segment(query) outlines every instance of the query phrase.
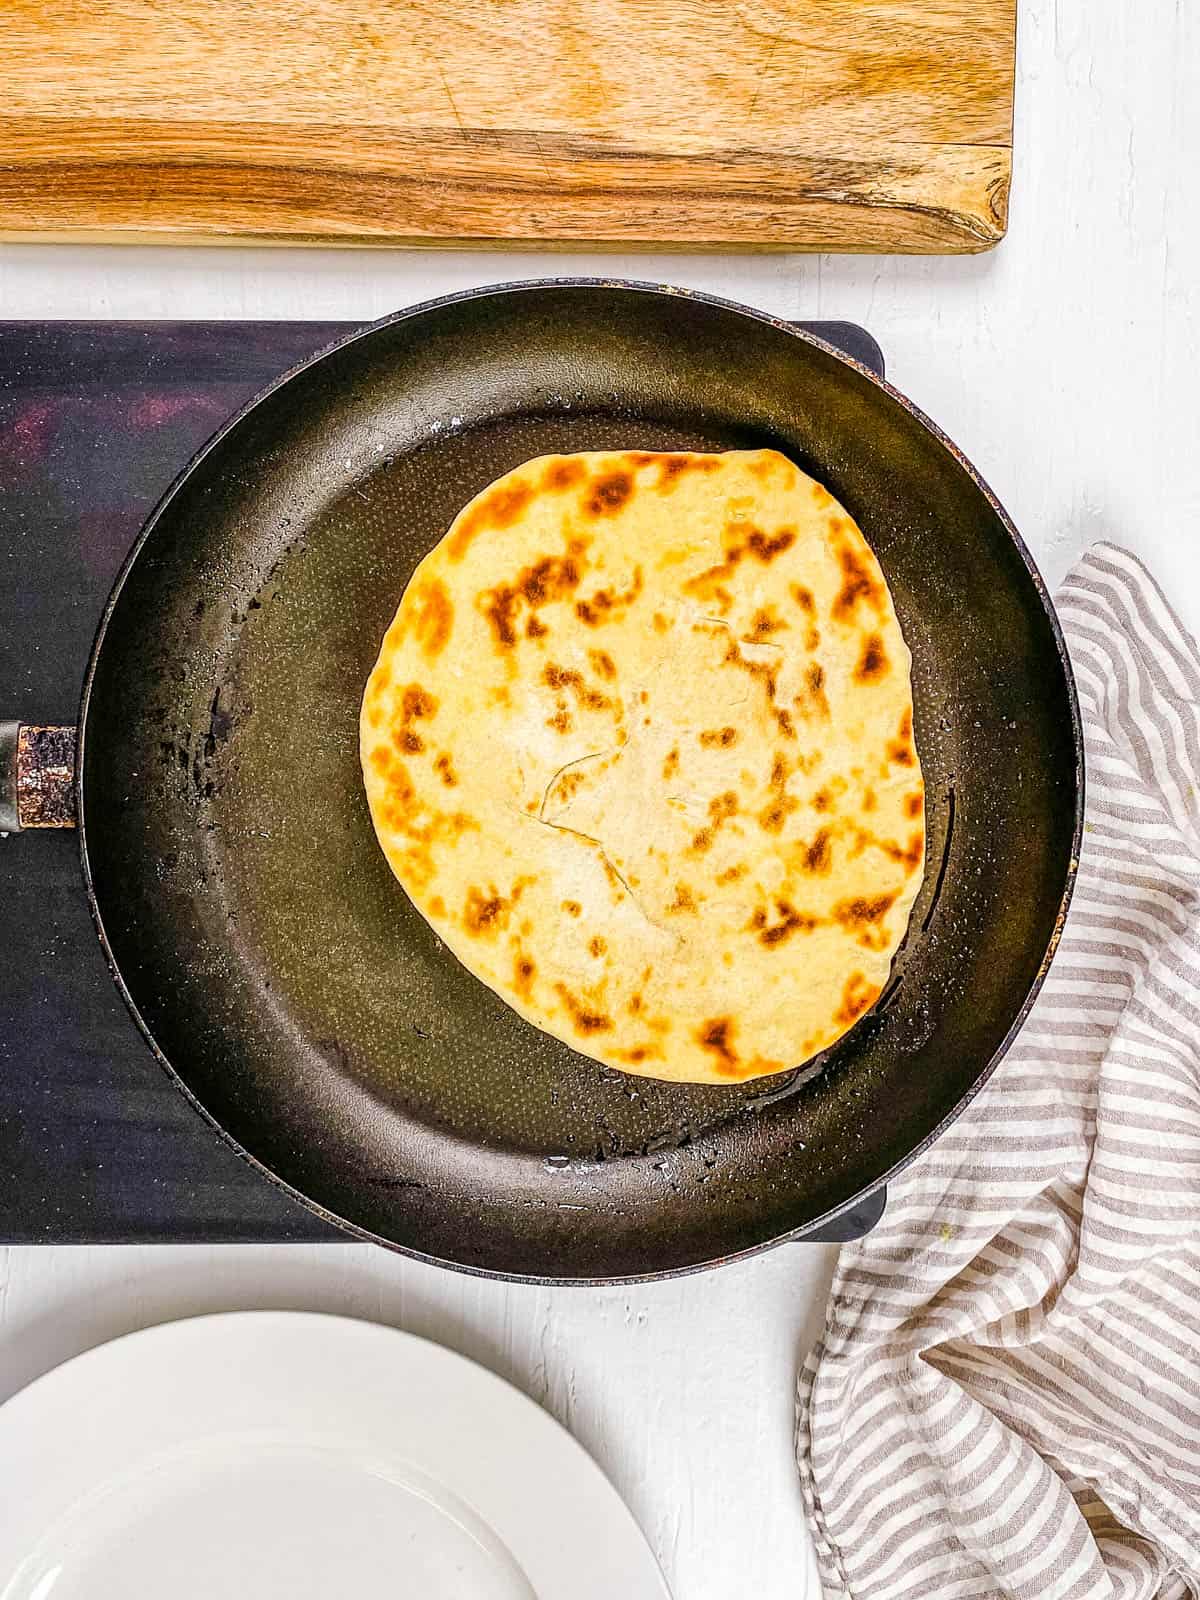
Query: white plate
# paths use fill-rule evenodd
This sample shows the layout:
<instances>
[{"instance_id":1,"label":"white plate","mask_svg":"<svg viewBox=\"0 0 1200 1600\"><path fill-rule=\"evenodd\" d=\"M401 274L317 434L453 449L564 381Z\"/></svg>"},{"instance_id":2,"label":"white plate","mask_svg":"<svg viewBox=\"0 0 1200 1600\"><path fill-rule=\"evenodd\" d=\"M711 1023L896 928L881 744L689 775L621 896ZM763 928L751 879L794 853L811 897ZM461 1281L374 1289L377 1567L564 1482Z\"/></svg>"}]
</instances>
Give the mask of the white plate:
<instances>
[{"instance_id":1,"label":"white plate","mask_svg":"<svg viewBox=\"0 0 1200 1600\"><path fill-rule=\"evenodd\" d=\"M436 1345L382 1326L329 1316L266 1312L196 1318L132 1334L67 1362L0 1407L0 1600L331 1600L670 1600L663 1576L629 1511L584 1450L539 1407L497 1377Z\"/></svg>"}]
</instances>

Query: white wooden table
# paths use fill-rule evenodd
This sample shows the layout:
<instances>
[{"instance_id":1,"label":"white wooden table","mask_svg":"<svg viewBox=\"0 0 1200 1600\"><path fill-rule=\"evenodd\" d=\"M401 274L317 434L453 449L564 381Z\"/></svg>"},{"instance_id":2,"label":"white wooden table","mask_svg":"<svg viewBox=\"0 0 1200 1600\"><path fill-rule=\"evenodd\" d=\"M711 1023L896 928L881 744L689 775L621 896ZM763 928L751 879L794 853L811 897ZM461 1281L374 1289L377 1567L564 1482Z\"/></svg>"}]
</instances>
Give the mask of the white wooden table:
<instances>
[{"instance_id":1,"label":"white wooden table","mask_svg":"<svg viewBox=\"0 0 1200 1600\"><path fill-rule=\"evenodd\" d=\"M1124 6L1105 0L1021 0L1016 173L1009 240L991 256L951 259L516 256L512 254L9 247L0 256L0 315L7 317L374 317L430 295L482 282L565 272L613 272L698 286L788 316L852 318L870 327L886 350L890 376L959 441L1008 506L1052 584L1093 538L1118 539L1148 560L1188 624L1200 627L1200 210L1193 201L1195 156L1200 149L1200 9L1179 0ZM604 1465L641 1520L681 1600L782 1600L795 1594L801 1511L790 1460L795 1363L818 1327L833 1251L796 1245L715 1274L641 1288L546 1291L470 1280L350 1245L302 1247L12 1249L0 1252L0 1399L67 1356L122 1332L174 1316L236 1307L301 1307L381 1319L447 1343L513 1379L563 1420Z\"/></svg>"}]
</instances>

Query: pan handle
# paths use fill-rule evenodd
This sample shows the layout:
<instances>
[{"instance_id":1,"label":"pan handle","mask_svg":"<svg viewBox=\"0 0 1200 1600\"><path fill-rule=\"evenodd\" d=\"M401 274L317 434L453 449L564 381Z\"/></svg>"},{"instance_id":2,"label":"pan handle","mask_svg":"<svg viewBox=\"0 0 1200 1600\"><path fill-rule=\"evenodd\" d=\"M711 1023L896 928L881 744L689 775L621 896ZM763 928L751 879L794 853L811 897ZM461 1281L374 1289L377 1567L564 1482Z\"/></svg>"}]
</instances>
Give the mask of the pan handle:
<instances>
[{"instance_id":1,"label":"pan handle","mask_svg":"<svg viewBox=\"0 0 1200 1600\"><path fill-rule=\"evenodd\" d=\"M25 724L13 721L0 721L0 835L35 828L75 828L76 820L74 781L78 732L75 726Z\"/></svg>"}]
</instances>

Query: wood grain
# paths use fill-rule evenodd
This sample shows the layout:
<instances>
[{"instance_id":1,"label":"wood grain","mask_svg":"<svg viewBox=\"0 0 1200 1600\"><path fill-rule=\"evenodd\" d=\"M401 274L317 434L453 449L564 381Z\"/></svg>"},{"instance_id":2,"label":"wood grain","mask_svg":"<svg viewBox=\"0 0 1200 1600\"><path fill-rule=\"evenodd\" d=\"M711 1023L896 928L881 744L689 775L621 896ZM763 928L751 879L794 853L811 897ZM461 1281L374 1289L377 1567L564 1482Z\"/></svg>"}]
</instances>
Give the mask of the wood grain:
<instances>
[{"instance_id":1,"label":"wood grain","mask_svg":"<svg viewBox=\"0 0 1200 1600\"><path fill-rule=\"evenodd\" d=\"M979 251L1004 235L1010 172L1016 0L436 0L92 0L8 0L0 12L4 91L0 107L0 229L9 236L209 237L390 243L488 242L929 251Z\"/></svg>"}]
</instances>

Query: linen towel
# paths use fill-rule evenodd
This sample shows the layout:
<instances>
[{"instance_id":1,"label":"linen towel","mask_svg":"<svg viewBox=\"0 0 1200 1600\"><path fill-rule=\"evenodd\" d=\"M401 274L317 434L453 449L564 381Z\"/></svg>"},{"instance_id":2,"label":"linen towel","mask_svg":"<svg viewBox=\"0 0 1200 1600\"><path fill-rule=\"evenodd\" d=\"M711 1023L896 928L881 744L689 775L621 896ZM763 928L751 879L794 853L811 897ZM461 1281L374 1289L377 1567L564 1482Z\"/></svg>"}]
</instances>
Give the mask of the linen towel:
<instances>
[{"instance_id":1,"label":"linen towel","mask_svg":"<svg viewBox=\"0 0 1200 1600\"><path fill-rule=\"evenodd\" d=\"M823 1336L799 1379L798 1464L828 1600L1177 1600L1200 1595L1200 778L1200 655L1149 574L1128 552L1101 543L1076 564L1056 599L1079 689L1088 761L1085 833L1074 900L1048 978L1013 1048L964 1115L892 1185L882 1225L839 1257Z\"/></svg>"}]
</instances>

